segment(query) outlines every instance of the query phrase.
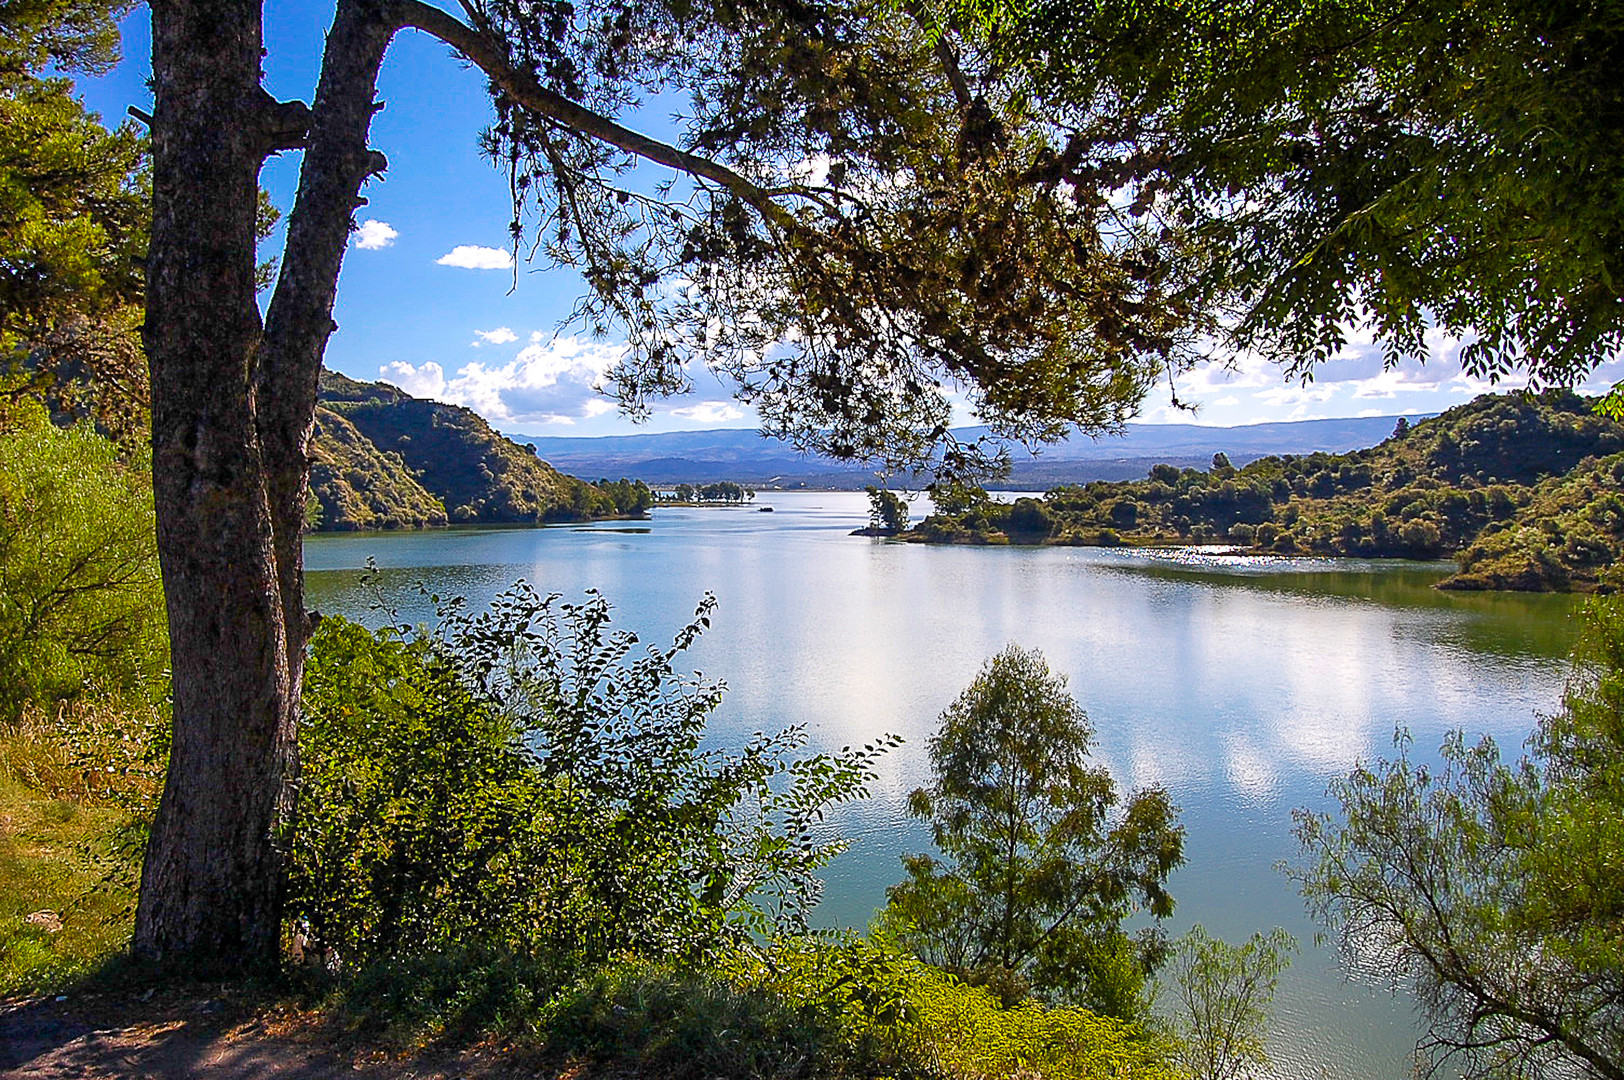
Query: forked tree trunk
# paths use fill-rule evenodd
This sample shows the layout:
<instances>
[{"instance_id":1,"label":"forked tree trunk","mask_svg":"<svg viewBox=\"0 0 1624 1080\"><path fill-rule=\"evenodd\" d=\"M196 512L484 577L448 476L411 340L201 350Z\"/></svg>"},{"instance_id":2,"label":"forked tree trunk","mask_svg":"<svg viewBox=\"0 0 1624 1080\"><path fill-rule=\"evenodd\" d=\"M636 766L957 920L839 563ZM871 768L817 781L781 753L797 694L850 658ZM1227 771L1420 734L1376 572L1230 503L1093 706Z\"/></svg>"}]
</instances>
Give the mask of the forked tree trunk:
<instances>
[{"instance_id":1,"label":"forked tree trunk","mask_svg":"<svg viewBox=\"0 0 1624 1080\"><path fill-rule=\"evenodd\" d=\"M159 549L172 642L174 730L170 767L145 860L134 945L141 954L164 960L230 958L249 962L277 954L280 869L271 834L288 801L296 700L263 461L257 440L252 374L261 329L254 288L256 179L263 160L260 9L257 0L194 3L153 0L155 109L152 127L154 206L144 338L152 374L154 473Z\"/></svg>"},{"instance_id":2,"label":"forked tree trunk","mask_svg":"<svg viewBox=\"0 0 1624 1080\"><path fill-rule=\"evenodd\" d=\"M255 209L259 168L270 150L305 144L308 109L275 103L260 89L261 19L259 0L152 0L155 108L152 126L154 202L144 338L152 374L154 471L159 549L171 634L174 707L170 767L145 858L134 940L137 953L170 964L235 969L271 966L278 960L283 873L278 834L289 819L296 763L296 718L307 626L302 604L300 532L320 356L332 327L331 304L357 192L367 173L381 166L365 147L375 76L389 35L374 4L343 4L334 27L282 272L264 333L255 299ZM337 106L320 115L322 98Z\"/></svg>"},{"instance_id":3,"label":"forked tree trunk","mask_svg":"<svg viewBox=\"0 0 1624 1080\"><path fill-rule=\"evenodd\" d=\"M137 953L191 969L268 967L278 962L283 872L279 843L292 810L298 700L308 628L302 602L301 527L318 380L341 263L361 187L385 162L366 145L379 66L394 31L414 26L454 46L523 106L618 148L722 184L770 215L789 220L761 189L712 162L638 135L542 86L533 74L510 68L505 47L421 0L338 0L313 109L273 101L261 88L261 0L152 0L155 107L152 125L154 204L144 336L152 376L154 469L159 551L171 632L174 712L170 768L145 858L134 938ZM269 152L303 148L301 180L275 291L262 328L254 293L256 193L259 168Z\"/></svg>"}]
</instances>

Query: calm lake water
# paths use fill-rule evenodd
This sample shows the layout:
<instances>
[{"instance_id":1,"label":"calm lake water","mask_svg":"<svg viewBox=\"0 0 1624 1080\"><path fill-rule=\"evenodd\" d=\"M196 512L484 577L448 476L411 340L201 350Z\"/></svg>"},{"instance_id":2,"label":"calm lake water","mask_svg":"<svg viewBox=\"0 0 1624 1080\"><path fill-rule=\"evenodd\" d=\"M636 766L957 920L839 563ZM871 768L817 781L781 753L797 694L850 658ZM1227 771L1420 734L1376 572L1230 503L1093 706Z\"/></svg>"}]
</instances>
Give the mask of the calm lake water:
<instances>
[{"instance_id":1,"label":"calm lake water","mask_svg":"<svg viewBox=\"0 0 1624 1080\"><path fill-rule=\"evenodd\" d=\"M356 573L371 556L382 570L377 586L406 616L428 618L417 584L482 602L518 578L571 596L596 587L616 606L616 621L649 641L667 641L707 590L720 601L713 627L688 655L691 666L731 687L710 733L724 743L758 730L804 724L815 750L865 743L888 731L907 740L883 761L872 799L844 810L834 825L856 841L830 870L820 923L862 927L902 872L897 856L926 847L925 831L904 814L905 795L927 777L925 746L940 713L972 680L983 661L1011 641L1040 649L1069 682L1097 729L1096 755L1125 786L1163 785L1182 809L1189 861L1170 881L1178 905L1173 934L1196 922L1231 941L1279 924L1296 935L1303 949L1282 984L1271 1048L1280 1078L1404 1078L1418 1027L1408 1000L1346 973L1333 948L1319 943L1292 884L1275 869L1298 854L1290 830L1293 807L1325 808L1325 782L1363 759L1390 754L1395 727L1409 727L1419 751L1431 752L1452 727L1490 734L1514 749L1558 699L1572 633L1570 597L1443 593L1429 587L1449 570L1446 564L1267 559L1087 549L946 548L895 544L847 535L867 521L862 493L762 493L750 509L658 509L652 522L530 529L470 529L312 537L305 543L309 602L320 610L375 622Z\"/></svg>"}]
</instances>

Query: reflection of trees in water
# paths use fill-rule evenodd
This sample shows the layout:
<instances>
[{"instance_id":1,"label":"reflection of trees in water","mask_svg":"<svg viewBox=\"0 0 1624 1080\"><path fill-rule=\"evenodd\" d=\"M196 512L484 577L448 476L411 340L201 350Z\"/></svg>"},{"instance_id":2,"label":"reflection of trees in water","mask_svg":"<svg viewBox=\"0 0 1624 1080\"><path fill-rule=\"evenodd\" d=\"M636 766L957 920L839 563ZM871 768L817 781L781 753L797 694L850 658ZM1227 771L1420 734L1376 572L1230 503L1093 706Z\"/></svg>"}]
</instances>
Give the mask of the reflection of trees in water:
<instances>
[{"instance_id":1,"label":"reflection of trees in water","mask_svg":"<svg viewBox=\"0 0 1624 1080\"><path fill-rule=\"evenodd\" d=\"M1443 618L1428 621L1417 639L1507 658L1539 657L1564 658L1572 647L1574 634L1568 618L1581 598L1568 594L1444 591L1432 587L1454 569L1453 563L1402 563L1363 560L1353 561L1203 554L1186 548L1105 553L1109 571L1224 589L1237 589L1327 600L1369 601L1409 613L1435 613Z\"/></svg>"}]
</instances>

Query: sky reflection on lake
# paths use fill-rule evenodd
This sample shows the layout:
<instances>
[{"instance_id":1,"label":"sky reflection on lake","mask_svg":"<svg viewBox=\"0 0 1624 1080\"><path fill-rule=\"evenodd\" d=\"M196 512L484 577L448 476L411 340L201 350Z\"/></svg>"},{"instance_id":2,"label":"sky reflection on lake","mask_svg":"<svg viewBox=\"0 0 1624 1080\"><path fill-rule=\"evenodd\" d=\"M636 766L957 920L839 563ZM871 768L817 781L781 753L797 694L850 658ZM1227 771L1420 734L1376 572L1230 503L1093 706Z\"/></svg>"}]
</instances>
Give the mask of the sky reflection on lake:
<instances>
[{"instance_id":1,"label":"sky reflection on lake","mask_svg":"<svg viewBox=\"0 0 1624 1080\"><path fill-rule=\"evenodd\" d=\"M746 509L660 509L649 526L445 530L427 533L312 537L305 546L311 605L370 621L355 571L372 555L381 568L376 587L414 621L432 616L416 585L482 602L517 578L570 596L595 586L616 605L616 621L651 641L666 641L708 590L720 601L714 625L689 655L689 665L728 682L730 693L711 724L711 739L734 744L756 730L804 724L815 751L865 743L888 731L908 740L885 759L871 799L835 813L831 825L857 841L831 870L819 920L826 924L862 926L901 873L897 855L925 846L925 831L904 814L905 795L927 775L926 743L939 713L973 678L983 661L1011 641L1039 649L1064 673L1097 729L1096 755L1125 786L1164 785L1183 810L1189 862L1170 882L1178 902L1174 933L1196 921L1232 941L1277 924L1297 934L1304 952L1283 981L1274 1049L1280 1077L1404 1077L1416 1029L1407 1007L1377 987L1347 981L1276 864L1296 857L1290 818L1293 807L1325 808L1325 782L1360 760L1388 754L1396 726L1412 730L1419 754L1429 756L1452 727L1492 734L1508 748L1518 748L1538 711L1555 708L1571 639L1572 598L1443 593L1431 588L1447 566L1086 549L939 548L879 542L846 535L867 520L862 493L761 493L772 514Z\"/></svg>"}]
</instances>

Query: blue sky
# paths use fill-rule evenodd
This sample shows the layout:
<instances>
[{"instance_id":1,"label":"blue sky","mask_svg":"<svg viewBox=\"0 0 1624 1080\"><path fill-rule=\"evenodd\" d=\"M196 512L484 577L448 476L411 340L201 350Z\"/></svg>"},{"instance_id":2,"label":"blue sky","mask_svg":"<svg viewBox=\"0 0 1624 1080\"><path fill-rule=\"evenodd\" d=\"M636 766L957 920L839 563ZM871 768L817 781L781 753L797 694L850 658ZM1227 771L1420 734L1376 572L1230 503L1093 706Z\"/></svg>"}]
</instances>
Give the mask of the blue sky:
<instances>
[{"instance_id":1,"label":"blue sky","mask_svg":"<svg viewBox=\"0 0 1624 1080\"><path fill-rule=\"evenodd\" d=\"M657 405L651 423L636 428L593 388L618 352L617 342L556 333L580 289L571 271L520 266L516 282L505 248L511 209L503 176L477 151L477 134L493 118L483 76L459 63L443 44L407 30L392 45L379 84L385 109L374 119L371 144L389 157L388 176L368 187L340 281L328 366L358 379L387 379L414 393L470 406L506 433L577 436L753 425L754 419L715 379L696 379L696 394ZM1165 387L1146 402L1140 421L1216 424L1439 411L1492 388L1459 372L1457 344L1438 338L1432 363L1383 371L1378 348L1355 336L1342 356L1321 366L1312 384L1288 383L1277 366L1261 359L1243 360L1237 370L1199 369L1179 378L1178 397L1201 406L1195 414L1173 409ZM312 0L266 4L266 88L279 99L311 100L331 6ZM124 21L125 60L112 74L80 85L87 104L115 124L129 105L149 106L150 32L144 6ZM299 156L286 153L268 163L261 180L280 208L292 205ZM1586 388L1595 393L1624 377L1624 359L1596 371ZM667 122L652 114L642 126L661 136Z\"/></svg>"}]
</instances>

